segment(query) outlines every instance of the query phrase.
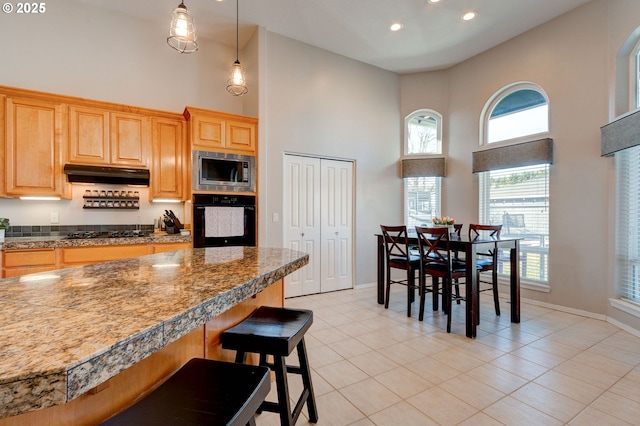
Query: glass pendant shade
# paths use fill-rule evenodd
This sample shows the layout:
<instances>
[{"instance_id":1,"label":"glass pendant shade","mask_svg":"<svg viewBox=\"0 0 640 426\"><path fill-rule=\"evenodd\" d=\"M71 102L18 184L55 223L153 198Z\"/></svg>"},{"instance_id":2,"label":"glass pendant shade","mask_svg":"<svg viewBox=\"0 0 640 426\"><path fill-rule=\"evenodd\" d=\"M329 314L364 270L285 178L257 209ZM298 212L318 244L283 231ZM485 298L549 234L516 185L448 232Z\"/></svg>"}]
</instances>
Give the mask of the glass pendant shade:
<instances>
[{"instance_id":1,"label":"glass pendant shade","mask_svg":"<svg viewBox=\"0 0 640 426\"><path fill-rule=\"evenodd\" d=\"M240 96L246 94L248 90L244 73L244 69L237 59L232 66L229 74L229 78L227 82L227 88L228 92L235 96Z\"/></svg>"},{"instance_id":2,"label":"glass pendant shade","mask_svg":"<svg viewBox=\"0 0 640 426\"><path fill-rule=\"evenodd\" d=\"M191 53L198 50L198 46L194 19L187 9L183 2L173 10L167 43L172 47L181 53Z\"/></svg>"}]
</instances>

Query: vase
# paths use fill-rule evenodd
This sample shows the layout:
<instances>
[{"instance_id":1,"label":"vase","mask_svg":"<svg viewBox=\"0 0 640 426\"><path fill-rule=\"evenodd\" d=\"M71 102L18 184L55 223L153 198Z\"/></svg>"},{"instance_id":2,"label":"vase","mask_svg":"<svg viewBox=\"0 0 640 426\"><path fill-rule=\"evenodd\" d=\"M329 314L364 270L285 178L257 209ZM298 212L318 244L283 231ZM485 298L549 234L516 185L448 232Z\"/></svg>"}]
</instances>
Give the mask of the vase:
<instances>
[{"instance_id":1,"label":"vase","mask_svg":"<svg viewBox=\"0 0 640 426\"><path fill-rule=\"evenodd\" d=\"M0 242L3 242L5 238L5 231L4 229L0 229Z\"/></svg>"}]
</instances>

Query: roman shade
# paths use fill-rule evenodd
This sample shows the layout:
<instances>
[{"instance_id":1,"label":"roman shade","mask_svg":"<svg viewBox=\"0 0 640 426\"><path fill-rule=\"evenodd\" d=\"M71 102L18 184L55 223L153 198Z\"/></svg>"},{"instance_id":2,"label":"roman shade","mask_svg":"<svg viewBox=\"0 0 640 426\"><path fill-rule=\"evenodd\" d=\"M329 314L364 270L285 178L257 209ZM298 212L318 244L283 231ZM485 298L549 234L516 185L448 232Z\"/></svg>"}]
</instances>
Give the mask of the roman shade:
<instances>
[{"instance_id":1,"label":"roman shade","mask_svg":"<svg viewBox=\"0 0 640 426\"><path fill-rule=\"evenodd\" d=\"M430 157L428 158L402 159L401 162L401 172L402 178L417 177L445 177L445 157Z\"/></svg>"},{"instance_id":2,"label":"roman shade","mask_svg":"<svg viewBox=\"0 0 640 426\"><path fill-rule=\"evenodd\" d=\"M552 164L553 156L553 140L548 138L538 140L477 151L472 153L472 169L473 173L532 165L543 164Z\"/></svg>"},{"instance_id":3,"label":"roman shade","mask_svg":"<svg viewBox=\"0 0 640 426\"><path fill-rule=\"evenodd\" d=\"M610 156L619 151L639 145L640 145L640 110L636 110L628 114L618 118L605 126L601 127L601 156Z\"/></svg>"}]
</instances>

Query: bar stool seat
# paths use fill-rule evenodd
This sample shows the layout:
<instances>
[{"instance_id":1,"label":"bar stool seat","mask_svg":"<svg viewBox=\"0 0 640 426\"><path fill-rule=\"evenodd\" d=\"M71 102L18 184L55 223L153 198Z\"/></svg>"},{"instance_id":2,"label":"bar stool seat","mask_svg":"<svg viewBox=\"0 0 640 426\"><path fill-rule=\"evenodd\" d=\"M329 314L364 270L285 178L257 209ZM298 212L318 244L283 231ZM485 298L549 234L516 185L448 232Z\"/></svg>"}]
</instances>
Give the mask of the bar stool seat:
<instances>
[{"instance_id":1,"label":"bar stool seat","mask_svg":"<svg viewBox=\"0 0 640 426\"><path fill-rule=\"evenodd\" d=\"M263 402L258 412L261 410L279 413L281 425L294 425L298 418L306 401L310 422L315 423L318 419L317 411L304 339L304 335L313 322L313 312L309 310L303 310L263 306L255 310L250 316L240 323L222 333L221 338L222 348L236 350L236 363L245 363L247 353L255 353L260 354L260 365L272 368L275 373L278 397L278 403L267 401ZM287 373L293 373L302 375L303 390L292 411L290 406ZM296 348L300 366L286 365L286 357ZM267 359L268 354L273 357L273 362L269 363Z\"/></svg>"},{"instance_id":2,"label":"bar stool seat","mask_svg":"<svg viewBox=\"0 0 640 426\"><path fill-rule=\"evenodd\" d=\"M254 415L270 391L270 370L265 367L195 358L189 361L166 381L148 395L130 407L104 421L101 425L111 426L120 425L150 426L231 425L236 426L255 425Z\"/></svg>"}]
</instances>

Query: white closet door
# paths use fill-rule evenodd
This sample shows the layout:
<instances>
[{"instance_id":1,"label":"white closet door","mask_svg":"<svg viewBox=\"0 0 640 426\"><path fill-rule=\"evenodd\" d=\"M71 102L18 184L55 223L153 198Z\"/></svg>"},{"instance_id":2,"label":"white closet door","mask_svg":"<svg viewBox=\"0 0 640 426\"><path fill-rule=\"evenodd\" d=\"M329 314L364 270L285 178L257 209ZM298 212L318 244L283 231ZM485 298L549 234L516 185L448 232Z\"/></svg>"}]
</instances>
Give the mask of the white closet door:
<instances>
[{"instance_id":1,"label":"white closet door","mask_svg":"<svg viewBox=\"0 0 640 426\"><path fill-rule=\"evenodd\" d=\"M322 159L321 164L321 253L321 292L325 292L350 288L352 287L352 259L353 255L352 246L353 163L351 162Z\"/></svg>"},{"instance_id":2,"label":"white closet door","mask_svg":"<svg viewBox=\"0 0 640 426\"><path fill-rule=\"evenodd\" d=\"M305 252L309 254L309 264L302 268L285 278L285 297L291 297L320 292L320 191L320 159L300 156L285 155L284 161L285 177L284 175L283 214L284 240L286 246L294 250Z\"/></svg>"}]
</instances>

